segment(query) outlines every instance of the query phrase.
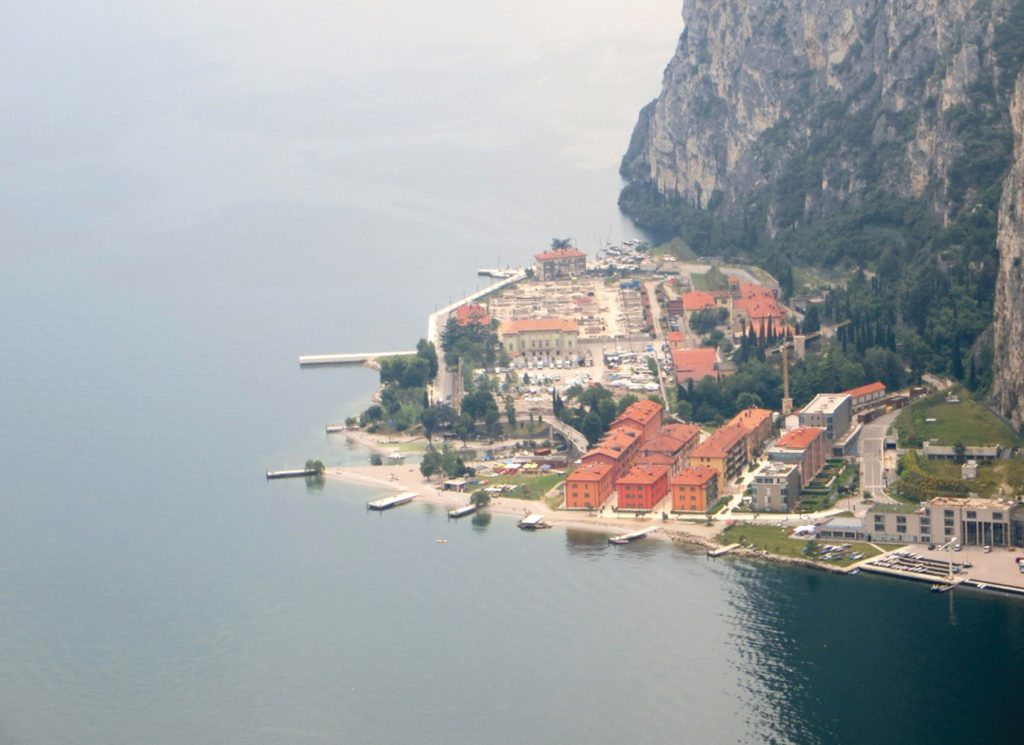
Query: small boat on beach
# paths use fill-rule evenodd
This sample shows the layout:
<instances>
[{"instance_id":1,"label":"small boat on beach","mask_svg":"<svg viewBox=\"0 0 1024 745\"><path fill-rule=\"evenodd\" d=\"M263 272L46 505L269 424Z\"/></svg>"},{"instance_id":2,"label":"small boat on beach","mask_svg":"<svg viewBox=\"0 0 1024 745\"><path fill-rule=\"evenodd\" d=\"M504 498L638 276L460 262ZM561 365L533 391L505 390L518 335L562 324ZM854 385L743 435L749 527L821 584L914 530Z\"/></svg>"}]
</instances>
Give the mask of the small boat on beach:
<instances>
[{"instance_id":1,"label":"small boat on beach","mask_svg":"<svg viewBox=\"0 0 1024 745\"><path fill-rule=\"evenodd\" d=\"M534 530L546 528L551 528L550 524L544 522L544 517L542 514L532 513L519 521L518 526L520 529L527 530Z\"/></svg>"}]
</instances>

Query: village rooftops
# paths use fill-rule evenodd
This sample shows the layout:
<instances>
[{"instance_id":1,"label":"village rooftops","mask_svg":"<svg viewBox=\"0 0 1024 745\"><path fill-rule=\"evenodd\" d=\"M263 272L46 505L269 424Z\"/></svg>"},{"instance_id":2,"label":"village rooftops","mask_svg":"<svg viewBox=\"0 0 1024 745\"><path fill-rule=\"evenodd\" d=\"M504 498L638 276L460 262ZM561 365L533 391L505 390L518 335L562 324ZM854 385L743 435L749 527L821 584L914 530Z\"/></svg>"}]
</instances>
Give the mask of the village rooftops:
<instances>
[{"instance_id":1,"label":"village rooftops","mask_svg":"<svg viewBox=\"0 0 1024 745\"><path fill-rule=\"evenodd\" d=\"M694 291L683 294L682 298L684 310L688 312L693 312L708 309L713 309L717 306L715 297L712 293L704 291Z\"/></svg>"},{"instance_id":2,"label":"village rooftops","mask_svg":"<svg viewBox=\"0 0 1024 745\"><path fill-rule=\"evenodd\" d=\"M825 430L817 427L798 427L784 433L776 442L774 447L796 450L805 450L813 444L815 440L825 435Z\"/></svg>"},{"instance_id":3,"label":"village rooftops","mask_svg":"<svg viewBox=\"0 0 1024 745\"><path fill-rule=\"evenodd\" d=\"M479 304L467 303L458 307L455 312L456 321L459 325L464 326L474 323L482 325L489 325L491 320L485 308Z\"/></svg>"},{"instance_id":4,"label":"village rooftops","mask_svg":"<svg viewBox=\"0 0 1024 745\"><path fill-rule=\"evenodd\" d=\"M572 247L566 248L553 248L543 252L536 254L534 258L538 261L550 261L564 259L578 258L585 257L584 253Z\"/></svg>"},{"instance_id":5,"label":"village rooftops","mask_svg":"<svg viewBox=\"0 0 1024 745\"><path fill-rule=\"evenodd\" d=\"M640 434L634 431L625 429L616 429L608 432L588 454L591 452L608 451L612 453L620 453L626 450L640 438Z\"/></svg>"},{"instance_id":6,"label":"village rooftops","mask_svg":"<svg viewBox=\"0 0 1024 745\"><path fill-rule=\"evenodd\" d=\"M664 453L674 453L678 451L686 445L686 441L678 439L666 434L660 434L643 444L643 451L647 453L659 452Z\"/></svg>"},{"instance_id":7,"label":"village rooftops","mask_svg":"<svg viewBox=\"0 0 1024 745\"><path fill-rule=\"evenodd\" d=\"M509 320L503 322L500 328L500 334L505 335L533 332L561 332L578 333L578 326L575 320L562 318L549 317L545 318Z\"/></svg>"},{"instance_id":8,"label":"village rooftops","mask_svg":"<svg viewBox=\"0 0 1024 745\"><path fill-rule=\"evenodd\" d=\"M708 376L718 379L719 375L717 367L718 361L717 350L712 346L692 349L672 350L672 356L677 382L681 383L689 379L698 381Z\"/></svg>"}]
</instances>

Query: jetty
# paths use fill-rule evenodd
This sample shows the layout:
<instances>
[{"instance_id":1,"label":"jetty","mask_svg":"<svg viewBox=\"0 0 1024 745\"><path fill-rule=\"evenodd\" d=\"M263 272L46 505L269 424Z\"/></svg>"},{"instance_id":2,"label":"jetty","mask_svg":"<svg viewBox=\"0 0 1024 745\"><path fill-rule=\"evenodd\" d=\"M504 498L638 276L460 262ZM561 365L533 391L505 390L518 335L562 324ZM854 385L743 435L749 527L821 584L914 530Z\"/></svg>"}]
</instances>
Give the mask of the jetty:
<instances>
[{"instance_id":1,"label":"jetty","mask_svg":"<svg viewBox=\"0 0 1024 745\"><path fill-rule=\"evenodd\" d=\"M418 495L413 492L403 492L396 495L367 502L367 510L383 511L410 502Z\"/></svg>"},{"instance_id":2,"label":"jetty","mask_svg":"<svg viewBox=\"0 0 1024 745\"><path fill-rule=\"evenodd\" d=\"M473 514L478 511L478 505L474 504L470 504L448 510L448 515L449 519L456 519Z\"/></svg>"},{"instance_id":3,"label":"jetty","mask_svg":"<svg viewBox=\"0 0 1024 745\"><path fill-rule=\"evenodd\" d=\"M741 543L734 543L723 547L715 549L707 549L707 557L716 558L726 554L740 547Z\"/></svg>"},{"instance_id":4,"label":"jetty","mask_svg":"<svg viewBox=\"0 0 1024 745\"><path fill-rule=\"evenodd\" d=\"M364 364L380 358L410 355L416 355L416 350L409 351L377 352L368 352L333 354L299 355L299 366L316 366L335 365Z\"/></svg>"},{"instance_id":5,"label":"jetty","mask_svg":"<svg viewBox=\"0 0 1024 745\"><path fill-rule=\"evenodd\" d=\"M347 425L341 424L327 424L325 428L327 434L343 432L349 429Z\"/></svg>"},{"instance_id":6,"label":"jetty","mask_svg":"<svg viewBox=\"0 0 1024 745\"><path fill-rule=\"evenodd\" d=\"M548 523L544 522L544 515L536 513L531 513L521 520L519 521L518 526L520 529L527 530L534 530L553 527Z\"/></svg>"},{"instance_id":7,"label":"jetty","mask_svg":"<svg viewBox=\"0 0 1024 745\"><path fill-rule=\"evenodd\" d=\"M303 468L301 469L289 469L273 471L269 470L266 471L266 477L268 480L275 479L304 477L321 475L317 469L309 469Z\"/></svg>"},{"instance_id":8,"label":"jetty","mask_svg":"<svg viewBox=\"0 0 1024 745\"><path fill-rule=\"evenodd\" d=\"M610 537L608 540L610 544L623 545L645 537L649 534L658 529L656 528L652 527L632 532Z\"/></svg>"}]
</instances>

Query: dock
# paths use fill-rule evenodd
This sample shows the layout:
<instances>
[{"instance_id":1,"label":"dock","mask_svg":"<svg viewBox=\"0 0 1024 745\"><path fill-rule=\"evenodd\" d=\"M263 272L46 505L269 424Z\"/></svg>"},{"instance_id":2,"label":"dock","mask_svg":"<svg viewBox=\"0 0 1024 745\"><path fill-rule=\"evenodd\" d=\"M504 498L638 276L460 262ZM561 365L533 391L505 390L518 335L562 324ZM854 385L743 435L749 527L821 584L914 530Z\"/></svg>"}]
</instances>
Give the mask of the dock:
<instances>
[{"instance_id":1,"label":"dock","mask_svg":"<svg viewBox=\"0 0 1024 745\"><path fill-rule=\"evenodd\" d=\"M330 434L333 433L337 433L346 431L349 429L347 425L341 424L327 424L325 427L326 433Z\"/></svg>"},{"instance_id":2,"label":"dock","mask_svg":"<svg viewBox=\"0 0 1024 745\"><path fill-rule=\"evenodd\" d=\"M344 353L338 354L299 355L299 366L315 366L336 365L363 364L381 358L397 356L416 355L416 350L409 351L379 352Z\"/></svg>"},{"instance_id":3,"label":"dock","mask_svg":"<svg viewBox=\"0 0 1024 745\"><path fill-rule=\"evenodd\" d=\"M553 527L549 524L544 522L544 515L536 513L531 513L517 523L519 528L525 530L534 530Z\"/></svg>"},{"instance_id":4,"label":"dock","mask_svg":"<svg viewBox=\"0 0 1024 745\"><path fill-rule=\"evenodd\" d=\"M367 509L370 510L382 511L411 502L418 495L413 492L403 492L396 495L367 502Z\"/></svg>"},{"instance_id":5,"label":"dock","mask_svg":"<svg viewBox=\"0 0 1024 745\"><path fill-rule=\"evenodd\" d=\"M273 479L290 478L304 477L320 475L317 469L290 469L274 471L266 470L266 478L269 480Z\"/></svg>"},{"instance_id":6,"label":"dock","mask_svg":"<svg viewBox=\"0 0 1024 745\"><path fill-rule=\"evenodd\" d=\"M473 514L478 511L478 505L474 504L469 504L461 507L450 509L448 512L449 519L456 519Z\"/></svg>"},{"instance_id":7,"label":"dock","mask_svg":"<svg viewBox=\"0 0 1024 745\"><path fill-rule=\"evenodd\" d=\"M741 546L739 543L734 543L720 548L707 550L707 557L716 558L726 554Z\"/></svg>"},{"instance_id":8,"label":"dock","mask_svg":"<svg viewBox=\"0 0 1024 745\"><path fill-rule=\"evenodd\" d=\"M608 541L613 544L620 545L624 545L645 537L650 533L658 529L656 528L652 527L620 535L609 537Z\"/></svg>"}]
</instances>

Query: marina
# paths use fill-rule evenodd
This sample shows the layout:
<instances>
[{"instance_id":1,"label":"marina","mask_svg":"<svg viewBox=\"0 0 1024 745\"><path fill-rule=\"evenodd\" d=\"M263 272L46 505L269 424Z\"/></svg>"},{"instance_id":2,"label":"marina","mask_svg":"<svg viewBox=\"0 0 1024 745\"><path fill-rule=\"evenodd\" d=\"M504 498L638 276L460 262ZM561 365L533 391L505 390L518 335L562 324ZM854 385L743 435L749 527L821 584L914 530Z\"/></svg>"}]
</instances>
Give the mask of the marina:
<instances>
[{"instance_id":1,"label":"marina","mask_svg":"<svg viewBox=\"0 0 1024 745\"><path fill-rule=\"evenodd\" d=\"M367 502L367 510L383 511L395 507L409 503L418 495L413 492L403 492L396 495Z\"/></svg>"},{"instance_id":2,"label":"marina","mask_svg":"<svg viewBox=\"0 0 1024 745\"><path fill-rule=\"evenodd\" d=\"M624 545L643 538L658 529L653 527L652 527L632 532L609 537L608 539L609 543L617 545Z\"/></svg>"}]
</instances>

